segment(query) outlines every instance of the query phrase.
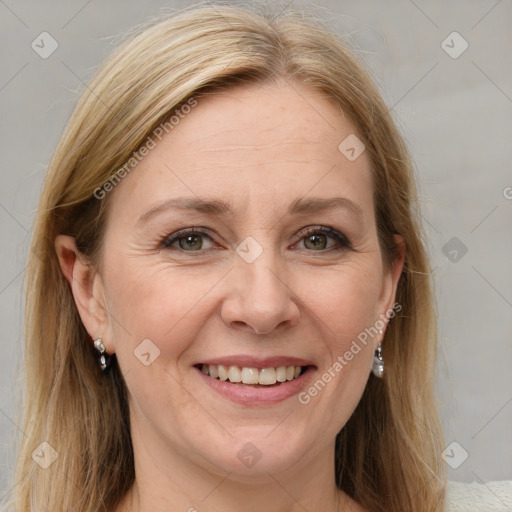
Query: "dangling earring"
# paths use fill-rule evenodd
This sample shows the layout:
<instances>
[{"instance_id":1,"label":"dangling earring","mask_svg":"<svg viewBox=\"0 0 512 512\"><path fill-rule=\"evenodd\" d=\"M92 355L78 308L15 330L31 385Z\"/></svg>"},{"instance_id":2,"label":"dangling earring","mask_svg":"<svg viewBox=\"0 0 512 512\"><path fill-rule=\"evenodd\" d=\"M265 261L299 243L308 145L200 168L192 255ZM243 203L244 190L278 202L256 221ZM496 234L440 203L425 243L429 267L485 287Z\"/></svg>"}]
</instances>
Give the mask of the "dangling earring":
<instances>
[{"instance_id":1,"label":"dangling earring","mask_svg":"<svg viewBox=\"0 0 512 512\"><path fill-rule=\"evenodd\" d=\"M384 371L384 361L382 356L381 345L382 341L375 351L373 360L372 369L373 374L378 378L382 378ZM383 334L383 330L379 330L379 334Z\"/></svg>"},{"instance_id":2,"label":"dangling earring","mask_svg":"<svg viewBox=\"0 0 512 512\"><path fill-rule=\"evenodd\" d=\"M96 355L100 365L100 367L103 373L107 373L111 366L112 360L112 356L106 353L105 345L102 343L102 339L101 337L94 341L94 347L98 353Z\"/></svg>"}]
</instances>

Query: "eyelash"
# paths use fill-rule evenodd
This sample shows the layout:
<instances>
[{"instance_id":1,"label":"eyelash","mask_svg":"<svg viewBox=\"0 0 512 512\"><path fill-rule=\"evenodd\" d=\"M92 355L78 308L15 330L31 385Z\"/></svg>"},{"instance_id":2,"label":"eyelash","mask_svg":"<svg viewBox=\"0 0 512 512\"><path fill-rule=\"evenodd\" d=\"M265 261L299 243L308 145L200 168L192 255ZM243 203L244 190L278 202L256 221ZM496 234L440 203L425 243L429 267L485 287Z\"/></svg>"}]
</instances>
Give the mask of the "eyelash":
<instances>
[{"instance_id":1,"label":"eyelash","mask_svg":"<svg viewBox=\"0 0 512 512\"><path fill-rule=\"evenodd\" d=\"M317 234L321 234L329 236L337 241L340 247L331 247L317 251L305 249L309 252L315 252L324 253L334 251L338 251L346 249L352 249L351 243L347 238L337 231L328 227L316 227L312 228L306 228L301 232L302 236L299 242L310 236ZM207 228L187 228L189 229L179 231L169 236L163 240L162 245L164 249L172 249L172 244L180 239L190 235L198 235L205 236L213 241L212 237L202 230ZM201 253L208 249L202 249L195 251L188 251L177 247L176 249L182 252L193 253Z\"/></svg>"}]
</instances>

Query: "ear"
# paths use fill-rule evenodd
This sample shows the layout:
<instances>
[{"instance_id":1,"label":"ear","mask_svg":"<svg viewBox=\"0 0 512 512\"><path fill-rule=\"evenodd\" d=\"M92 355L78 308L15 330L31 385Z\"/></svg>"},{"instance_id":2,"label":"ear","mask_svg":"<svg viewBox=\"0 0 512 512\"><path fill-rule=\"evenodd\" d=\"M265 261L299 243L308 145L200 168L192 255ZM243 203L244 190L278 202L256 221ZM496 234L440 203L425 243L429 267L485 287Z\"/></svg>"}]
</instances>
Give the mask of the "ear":
<instances>
[{"instance_id":1,"label":"ear","mask_svg":"<svg viewBox=\"0 0 512 512\"><path fill-rule=\"evenodd\" d=\"M379 300L379 305L378 314L386 315L386 312L393 311L393 307L395 302L397 286L404 266L406 246L405 242L402 236L395 234L393 236L396 248L395 255L395 259L392 263L390 268L383 274L382 288ZM376 337L376 347L382 341L383 335ZM387 325L383 328L383 332L385 332Z\"/></svg>"},{"instance_id":2,"label":"ear","mask_svg":"<svg viewBox=\"0 0 512 512\"><path fill-rule=\"evenodd\" d=\"M101 276L92 266L85 256L77 250L74 237L63 235L58 235L55 240L55 248L62 271L70 286L78 312L87 331L93 340L101 337L108 353L113 353L113 345L110 333L110 318L104 292L104 286Z\"/></svg>"}]
</instances>

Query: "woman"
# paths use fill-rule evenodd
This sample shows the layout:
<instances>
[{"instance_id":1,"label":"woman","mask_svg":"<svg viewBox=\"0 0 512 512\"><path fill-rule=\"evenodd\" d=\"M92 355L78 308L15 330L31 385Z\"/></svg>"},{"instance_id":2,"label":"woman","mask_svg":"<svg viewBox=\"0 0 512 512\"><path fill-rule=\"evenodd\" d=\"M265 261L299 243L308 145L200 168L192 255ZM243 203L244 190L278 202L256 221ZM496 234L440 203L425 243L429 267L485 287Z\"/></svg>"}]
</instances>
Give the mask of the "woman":
<instances>
[{"instance_id":1,"label":"woman","mask_svg":"<svg viewBox=\"0 0 512 512\"><path fill-rule=\"evenodd\" d=\"M441 454L444 446L432 389L436 336L428 262L422 240L411 161L389 112L367 74L340 40L302 13L283 12L274 16L223 5L204 5L169 17L133 36L104 64L82 97L57 148L45 184L36 223L28 278L26 363L27 367L26 421L17 474L16 510L145 511L175 510L274 511L314 510L434 512L444 510L446 482Z\"/></svg>"}]
</instances>

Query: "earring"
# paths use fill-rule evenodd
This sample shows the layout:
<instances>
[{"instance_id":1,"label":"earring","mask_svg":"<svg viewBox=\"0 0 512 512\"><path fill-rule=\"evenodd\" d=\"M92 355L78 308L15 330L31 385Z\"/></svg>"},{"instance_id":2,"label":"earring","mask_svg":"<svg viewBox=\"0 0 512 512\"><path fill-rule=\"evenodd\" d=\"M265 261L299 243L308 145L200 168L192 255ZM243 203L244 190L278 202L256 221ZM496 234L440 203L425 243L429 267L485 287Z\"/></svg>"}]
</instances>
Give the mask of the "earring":
<instances>
[{"instance_id":1,"label":"earring","mask_svg":"<svg viewBox=\"0 0 512 512\"><path fill-rule=\"evenodd\" d=\"M381 342L375 351L372 366L372 371L375 376L379 378L382 378L384 371L384 361L382 355L381 346ZM379 334L383 334L383 330L379 330Z\"/></svg>"},{"instance_id":2,"label":"earring","mask_svg":"<svg viewBox=\"0 0 512 512\"><path fill-rule=\"evenodd\" d=\"M102 341L101 337L94 341L94 347L97 352L96 356L99 362L100 367L103 373L107 373L111 366L112 360L112 356L106 353L106 349Z\"/></svg>"}]
</instances>

